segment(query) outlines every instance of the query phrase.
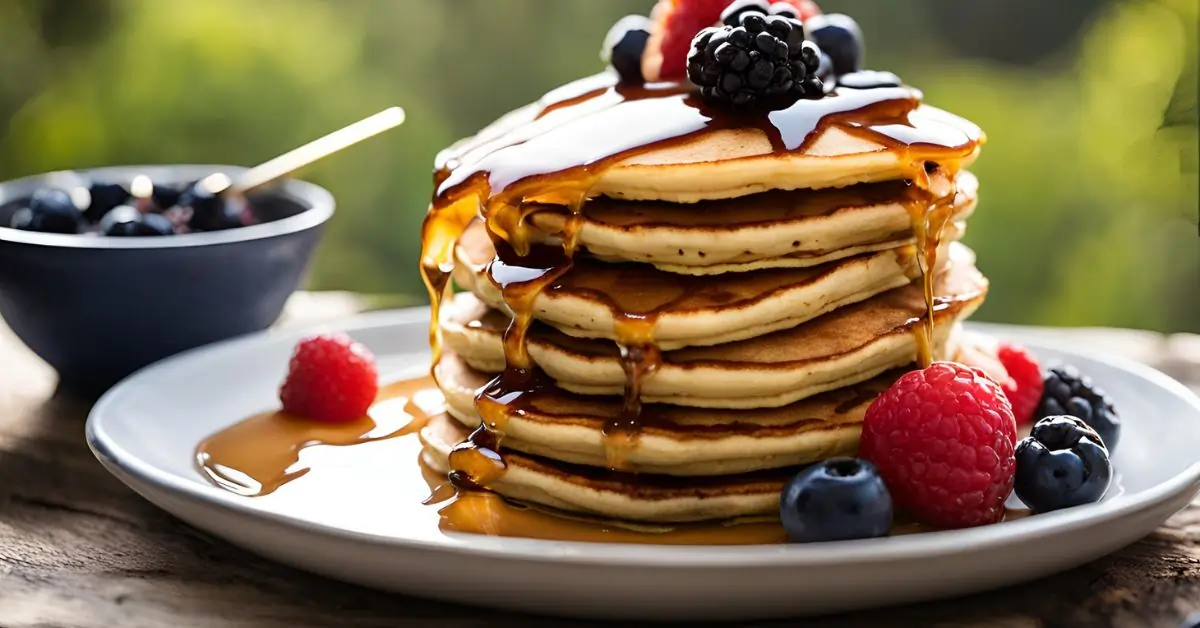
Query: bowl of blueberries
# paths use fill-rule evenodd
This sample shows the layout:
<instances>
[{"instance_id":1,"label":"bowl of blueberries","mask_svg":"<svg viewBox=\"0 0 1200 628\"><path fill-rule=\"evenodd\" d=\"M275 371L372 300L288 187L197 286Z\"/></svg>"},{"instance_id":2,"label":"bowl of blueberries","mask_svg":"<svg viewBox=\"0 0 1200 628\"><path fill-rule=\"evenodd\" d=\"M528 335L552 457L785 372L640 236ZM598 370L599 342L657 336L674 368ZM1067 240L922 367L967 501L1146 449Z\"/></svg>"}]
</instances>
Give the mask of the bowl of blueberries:
<instances>
[{"instance_id":1,"label":"bowl of blueberries","mask_svg":"<svg viewBox=\"0 0 1200 628\"><path fill-rule=\"evenodd\" d=\"M287 299L299 284L336 203L328 190L293 178L244 194L231 194L231 181L246 169L233 166L173 165L169 166L117 167L48 173L0 183L0 316L22 341L58 372L62 389L96 395L143 366L188 349L268 328L280 315Z\"/></svg>"}]
</instances>

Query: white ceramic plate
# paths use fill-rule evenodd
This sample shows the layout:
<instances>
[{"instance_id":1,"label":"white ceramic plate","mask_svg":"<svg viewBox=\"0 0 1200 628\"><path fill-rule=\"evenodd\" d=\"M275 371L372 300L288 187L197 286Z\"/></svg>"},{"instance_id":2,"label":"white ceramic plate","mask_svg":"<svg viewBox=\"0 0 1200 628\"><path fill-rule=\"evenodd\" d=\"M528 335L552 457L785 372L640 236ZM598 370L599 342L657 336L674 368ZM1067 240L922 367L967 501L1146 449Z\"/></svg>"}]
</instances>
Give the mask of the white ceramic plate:
<instances>
[{"instance_id":1,"label":"white ceramic plate","mask_svg":"<svg viewBox=\"0 0 1200 628\"><path fill-rule=\"evenodd\" d=\"M144 497L187 522L256 553L299 568L380 589L454 601L560 615L634 619L749 619L822 613L953 596L1037 578L1101 557L1141 538L1190 501L1200 488L1200 468L1195 443L1200 442L1200 401L1180 384L1149 368L1056 347L1043 330L973 325L977 329L1027 343L1047 362L1069 361L1091 376L1112 395L1126 423L1115 461L1125 492L1101 503L974 529L825 544L734 547L680 547L557 542L464 535L425 534L396 521L383 528L374 522L300 517L271 501L240 497L210 485L193 467L193 450L204 437L254 413L274 408L277 386L296 340L313 329L274 331L195 350L147 368L113 389L95 406L87 425L87 438L95 454L109 470ZM385 379L427 369L427 309L363 315L339 325L379 355Z\"/></svg>"}]
</instances>

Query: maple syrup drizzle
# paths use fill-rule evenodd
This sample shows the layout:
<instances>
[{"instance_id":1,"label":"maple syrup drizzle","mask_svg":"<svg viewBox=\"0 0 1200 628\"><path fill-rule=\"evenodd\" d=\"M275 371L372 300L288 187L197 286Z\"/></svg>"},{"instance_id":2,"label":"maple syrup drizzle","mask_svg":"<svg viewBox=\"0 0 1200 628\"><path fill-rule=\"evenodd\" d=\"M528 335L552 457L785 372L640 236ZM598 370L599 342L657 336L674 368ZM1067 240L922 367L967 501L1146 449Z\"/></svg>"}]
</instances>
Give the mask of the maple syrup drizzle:
<instances>
[{"instance_id":1,"label":"maple syrup drizzle","mask_svg":"<svg viewBox=\"0 0 1200 628\"><path fill-rule=\"evenodd\" d=\"M500 290L512 322L504 334L505 372L479 391L476 407L484 423L454 451L451 464L458 486L481 488L505 472L500 447L508 414L521 411L520 403L543 379L527 352L525 337L534 317L533 303L537 295L570 269L582 206L595 182L608 166L643 152L685 141L703 132L731 128L759 128L778 154L804 150L821 129L835 126L853 134L864 134L892 149L901 148L915 157L913 164L964 159L978 146L982 135L950 128L937 137L917 133L908 118L919 108L920 93L910 88L839 89L822 100L802 100L782 110L753 114L736 113L707 105L690 89L680 84L620 85L612 74L602 74L559 88L528 107L513 112L472 139L462 141L438 155L434 180L437 189L423 228L421 271L433 304L430 339L436 361L442 352L437 324L441 302L448 291L455 242L475 216L482 216L498 253L487 274ZM617 311L615 331L627 380L621 417L606 427L605 440L610 466L620 467L622 449L636 444L642 382L656 371L660 358L653 338L653 317ZM921 357L924 364L932 355L932 269L936 267L936 247L949 212L937 210L945 204L929 193L927 177L913 176L913 184L920 192L910 204L915 234L919 242L930 312ZM538 241L545 235L525 223L530 212L548 205L566 207L570 216L557 244Z\"/></svg>"},{"instance_id":2,"label":"maple syrup drizzle","mask_svg":"<svg viewBox=\"0 0 1200 628\"><path fill-rule=\"evenodd\" d=\"M662 361L661 352L654 342L654 328L656 320L654 315L640 315L623 313L615 319L614 333L619 339L620 361L625 378L621 411L615 419L607 421L602 431L606 461L611 470L626 470L626 453L636 447L642 424L642 408L641 393L644 382L660 368Z\"/></svg>"},{"instance_id":3,"label":"maple syrup drizzle","mask_svg":"<svg viewBox=\"0 0 1200 628\"><path fill-rule=\"evenodd\" d=\"M850 133L882 144L901 153L905 166L905 179L910 187L904 201L916 242L917 260L921 271L926 314L922 325L915 326L918 364L924 369L935 360L935 305L934 284L939 252L946 226L954 217L958 192L958 177L962 161L975 152L984 139L983 133L972 124L952 114L924 112L920 115L948 120L955 124L929 126L941 132L933 136L919 134L909 118L919 110L900 110L888 103L871 106L877 115L869 123L851 122L842 127ZM936 172L944 177L943 191L936 190L931 178Z\"/></svg>"},{"instance_id":4,"label":"maple syrup drizzle","mask_svg":"<svg viewBox=\"0 0 1200 628\"><path fill-rule=\"evenodd\" d=\"M935 309L934 280L938 262L938 252L945 228L953 212L953 202L955 194L953 190L947 195L939 195L933 192L929 180L929 169L923 164L915 168L913 179L915 188L921 192L918 196L921 200L907 204L913 223L913 228L917 243L918 261L922 275L923 292L926 308L926 314L920 333L917 338L918 362L922 368L928 367L935 359ZM951 182L955 182L956 172L950 175Z\"/></svg>"}]
</instances>

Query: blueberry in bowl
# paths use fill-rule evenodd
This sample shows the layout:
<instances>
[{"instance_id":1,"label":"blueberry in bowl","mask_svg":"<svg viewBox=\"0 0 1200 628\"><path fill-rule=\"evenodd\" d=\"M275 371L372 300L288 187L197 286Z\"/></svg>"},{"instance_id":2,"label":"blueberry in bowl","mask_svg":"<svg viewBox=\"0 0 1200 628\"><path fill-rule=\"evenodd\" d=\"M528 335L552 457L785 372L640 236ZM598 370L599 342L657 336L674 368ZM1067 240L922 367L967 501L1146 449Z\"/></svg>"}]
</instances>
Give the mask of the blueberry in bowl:
<instances>
[{"instance_id":1,"label":"blueberry in bowl","mask_svg":"<svg viewBox=\"0 0 1200 628\"><path fill-rule=\"evenodd\" d=\"M172 165L107 168L49 173L0 183L0 317L26 345L58 371L62 389L89 395L99 394L137 369L184 350L270 327L300 282L335 205L330 192L310 183L290 179L226 205L209 198L187 205L197 183L221 176L234 177L245 168L219 165Z\"/></svg>"}]
</instances>

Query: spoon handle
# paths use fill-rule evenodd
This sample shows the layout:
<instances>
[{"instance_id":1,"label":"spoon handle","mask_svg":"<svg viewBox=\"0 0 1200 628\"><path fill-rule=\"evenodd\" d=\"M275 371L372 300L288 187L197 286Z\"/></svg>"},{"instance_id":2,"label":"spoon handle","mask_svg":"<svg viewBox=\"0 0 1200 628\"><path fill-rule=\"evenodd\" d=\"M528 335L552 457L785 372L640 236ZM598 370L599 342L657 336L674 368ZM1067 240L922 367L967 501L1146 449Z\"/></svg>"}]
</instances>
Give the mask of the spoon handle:
<instances>
[{"instance_id":1,"label":"spoon handle","mask_svg":"<svg viewBox=\"0 0 1200 628\"><path fill-rule=\"evenodd\" d=\"M229 189L230 193L241 194L266 184L309 164L361 141L402 124L406 117L403 109L399 107L392 107L312 141L250 169L239 176Z\"/></svg>"}]
</instances>

